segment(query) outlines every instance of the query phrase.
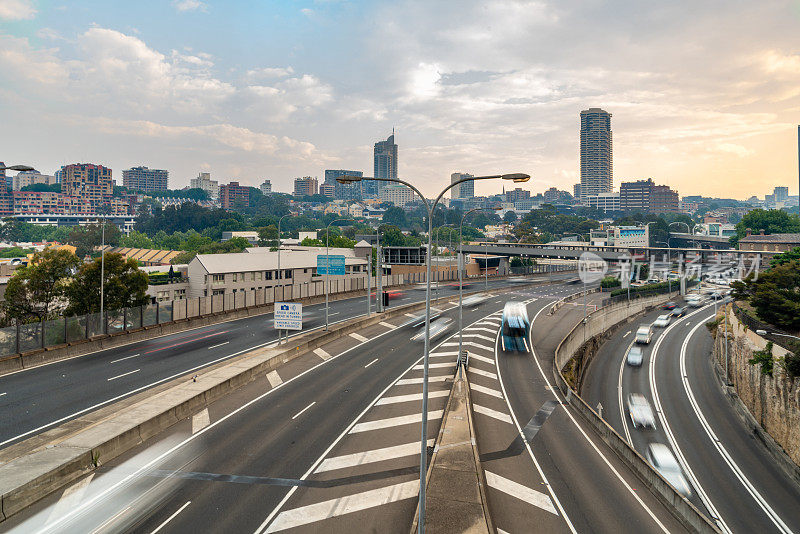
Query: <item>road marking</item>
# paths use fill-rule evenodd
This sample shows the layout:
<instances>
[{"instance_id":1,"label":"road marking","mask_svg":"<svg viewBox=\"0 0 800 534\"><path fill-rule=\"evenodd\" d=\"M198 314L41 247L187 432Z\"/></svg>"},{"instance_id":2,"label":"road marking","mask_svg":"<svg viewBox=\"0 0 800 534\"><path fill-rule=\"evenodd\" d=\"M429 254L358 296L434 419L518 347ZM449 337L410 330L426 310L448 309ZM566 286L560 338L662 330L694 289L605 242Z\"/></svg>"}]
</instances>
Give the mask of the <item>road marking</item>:
<instances>
[{"instance_id":1,"label":"road marking","mask_svg":"<svg viewBox=\"0 0 800 534\"><path fill-rule=\"evenodd\" d=\"M558 516L558 512L553 505L551 499L545 494L532 489L518 483L486 470L485 471L486 481L488 486L553 514Z\"/></svg>"},{"instance_id":2,"label":"road marking","mask_svg":"<svg viewBox=\"0 0 800 534\"><path fill-rule=\"evenodd\" d=\"M209 350L223 346L228 344L230 342L228 341L222 343L209 347Z\"/></svg>"},{"instance_id":3,"label":"road marking","mask_svg":"<svg viewBox=\"0 0 800 534\"><path fill-rule=\"evenodd\" d=\"M476 374L479 375L494 379L498 379L496 374L473 367L469 367L468 371Z\"/></svg>"},{"instance_id":4,"label":"road marking","mask_svg":"<svg viewBox=\"0 0 800 534\"><path fill-rule=\"evenodd\" d=\"M370 366L374 363L378 361L378 358L376 358L364 366L364 368L368 368Z\"/></svg>"},{"instance_id":5,"label":"road marking","mask_svg":"<svg viewBox=\"0 0 800 534\"><path fill-rule=\"evenodd\" d=\"M432 358L435 357L447 357L458 356L458 351L451 351L449 352L442 352L432 353L428 356Z\"/></svg>"},{"instance_id":6,"label":"road marking","mask_svg":"<svg viewBox=\"0 0 800 534\"><path fill-rule=\"evenodd\" d=\"M504 413L473 403L472 407L475 412L494 418L500 421L505 422L509 424L513 424L512 420L510 416Z\"/></svg>"},{"instance_id":7,"label":"road marking","mask_svg":"<svg viewBox=\"0 0 800 534\"><path fill-rule=\"evenodd\" d=\"M494 347L492 346L488 346L473 342L470 341L463 344L468 345L478 348L483 349L489 351L494 351Z\"/></svg>"},{"instance_id":8,"label":"road marking","mask_svg":"<svg viewBox=\"0 0 800 534\"><path fill-rule=\"evenodd\" d=\"M381 488L305 506L281 512L265 532L270 533L276 532L355 512L415 497L419 494L419 481L415 480Z\"/></svg>"},{"instance_id":9,"label":"road marking","mask_svg":"<svg viewBox=\"0 0 800 534\"><path fill-rule=\"evenodd\" d=\"M469 329L469 331L484 331L494 335L495 333L496 335L496 329L481 327L474 327Z\"/></svg>"},{"instance_id":10,"label":"road marking","mask_svg":"<svg viewBox=\"0 0 800 534\"><path fill-rule=\"evenodd\" d=\"M315 401L311 403L299 412L292 417L292 420L296 419L298 417L307 410L313 406L316 402Z\"/></svg>"},{"instance_id":11,"label":"road marking","mask_svg":"<svg viewBox=\"0 0 800 534\"><path fill-rule=\"evenodd\" d=\"M618 388L617 393L621 419L625 436L629 444L633 447L633 444L630 431L628 427L623 400L623 388L622 384L623 380L623 375L627 361L627 355L635 341L635 340L631 342L623 355L620 365L618 380Z\"/></svg>"},{"instance_id":12,"label":"road marking","mask_svg":"<svg viewBox=\"0 0 800 534\"><path fill-rule=\"evenodd\" d=\"M400 385L404 385L423 384L423 378L410 378L408 379L401 379L395 384ZM452 380L452 377L448 376L433 376L428 379L429 382L444 382L448 380Z\"/></svg>"},{"instance_id":13,"label":"road marking","mask_svg":"<svg viewBox=\"0 0 800 534\"><path fill-rule=\"evenodd\" d=\"M328 352L321 348L316 349L312 352L324 360L328 360L332 357L331 356Z\"/></svg>"},{"instance_id":14,"label":"road marking","mask_svg":"<svg viewBox=\"0 0 800 534\"><path fill-rule=\"evenodd\" d=\"M446 368L454 366L456 363L454 360L453 362L433 363L428 364L429 369ZM424 364L419 364L414 367L413 370L424 370Z\"/></svg>"},{"instance_id":15,"label":"road marking","mask_svg":"<svg viewBox=\"0 0 800 534\"><path fill-rule=\"evenodd\" d=\"M350 333L349 336L363 343L368 341L368 338L356 333Z\"/></svg>"},{"instance_id":16,"label":"road marking","mask_svg":"<svg viewBox=\"0 0 800 534\"><path fill-rule=\"evenodd\" d=\"M394 446L329 458L324 460L314 472L317 473L358 466L366 464L409 456L420 455L420 446L419 441L407 444ZM428 439L428 445L433 447L435 440L433 439Z\"/></svg>"},{"instance_id":17,"label":"road marking","mask_svg":"<svg viewBox=\"0 0 800 534\"><path fill-rule=\"evenodd\" d=\"M447 342L440 345L440 347L458 347L459 345L460 344L456 341L457 342Z\"/></svg>"},{"instance_id":18,"label":"road marking","mask_svg":"<svg viewBox=\"0 0 800 534\"><path fill-rule=\"evenodd\" d=\"M136 369L136 370L119 375L108 379L106 380L109 381L115 380L122 377L136 373L140 371L140 369Z\"/></svg>"},{"instance_id":19,"label":"road marking","mask_svg":"<svg viewBox=\"0 0 800 534\"><path fill-rule=\"evenodd\" d=\"M276 370L274 370L267 373L266 377L271 387L274 388L278 386L283 382Z\"/></svg>"},{"instance_id":20,"label":"road marking","mask_svg":"<svg viewBox=\"0 0 800 534\"><path fill-rule=\"evenodd\" d=\"M8 393L6 392L2 392L4 393L0 393L0 397L5 395Z\"/></svg>"},{"instance_id":21,"label":"road marking","mask_svg":"<svg viewBox=\"0 0 800 534\"><path fill-rule=\"evenodd\" d=\"M470 389L479 392L498 398L503 399L502 393L498 391L478 384L472 383L470 385Z\"/></svg>"},{"instance_id":22,"label":"road marking","mask_svg":"<svg viewBox=\"0 0 800 534\"><path fill-rule=\"evenodd\" d=\"M380 325L385 327L387 328L394 329L398 327L396 326L386 322L379 322Z\"/></svg>"},{"instance_id":23,"label":"road marking","mask_svg":"<svg viewBox=\"0 0 800 534\"><path fill-rule=\"evenodd\" d=\"M418 423L421 421L421 414L413 414L402 416L355 424L349 433L355 433L376 430L409 424ZM436 410L428 412L428 421L442 418L443 410Z\"/></svg>"},{"instance_id":24,"label":"road marking","mask_svg":"<svg viewBox=\"0 0 800 534\"><path fill-rule=\"evenodd\" d=\"M192 417L192 434L194 434L200 430L204 428L210 424L210 418L208 408L206 408L200 412L196 414Z\"/></svg>"},{"instance_id":25,"label":"road marking","mask_svg":"<svg viewBox=\"0 0 800 534\"><path fill-rule=\"evenodd\" d=\"M136 354L129 356L114 360L108 363L117 363L117 362L129 359L140 356L140 354Z\"/></svg>"},{"instance_id":26,"label":"road marking","mask_svg":"<svg viewBox=\"0 0 800 534\"><path fill-rule=\"evenodd\" d=\"M495 339L482 334L473 334L471 333L467 334L465 333L464 337L481 339L484 340L491 342L495 341Z\"/></svg>"},{"instance_id":27,"label":"road marking","mask_svg":"<svg viewBox=\"0 0 800 534\"><path fill-rule=\"evenodd\" d=\"M64 490L60 499L54 506L45 523L47 525L66 513L69 510L79 504L89 485L93 478L94 473L90 473L89 475L69 487Z\"/></svg>"},{"instance_id":28,"label":"road marking","mask_svg":"<svg viewBox=\"0 0 800 534\"><path fill-rule=\"evenodd\" d=\"M375 405L380 405L395 404L405 402L416 401L422 399L422 393L417 393L413 394L401 395L399 396L385 397L379 400ZM447 396L451 393L447 390L441 390L439 391L430 391L428 394L429 399Z\"/></svg>"},{"instance_id":29,"label":"road marking","mask_svg":"<svg viewBox=\"0 0 800 534\"><path fill-rule=\"evenodd\" d=\"M631 334L633 332L631 331L627 331L622 337L624 338Z\"/></svg>"},{"instance_id":30,"label":"road marking","mask_svg":"<svg viewBox=\"0 0 800 534\"><path fill-rule=\"evenodd\" d=\"M224 331L216 332L183 341L162 347L157 348L144 352L144 354L149 354L155 352L172 348L204 339L224 334L230 332L227 330Z\"/></svg>"},{"instance_id":31,"label":"road marking","mask_svg":"<svg viewBox=\"0 0 800 534\"><path fill-rule=\"evenodd\" d=\"M418 314L406 313L404 315L411 318L416 318L420 316Z\"/></svg>"},{"instance_id":32,"label":"road marking","mask_svg":"<svg viewBox=\"0 0 800 534\"><path fill-rule=\"evenodd\" d=\"M469 355L469 359L483 362L489 364L493 366L495 365L495 361L492 359L481 355L470 353Z\"/></svg>"},{"instance_id":33,"label":"road marking","mask_svg":"<svg viewBox=\"0 0 800 534\"><path fill-rule=\"evenodd\" d=\"M154 530L150 534L155 534L158 532L187 507L191 504L191 501L188 501L170 516Z\"/></svg>"}]
</instances>

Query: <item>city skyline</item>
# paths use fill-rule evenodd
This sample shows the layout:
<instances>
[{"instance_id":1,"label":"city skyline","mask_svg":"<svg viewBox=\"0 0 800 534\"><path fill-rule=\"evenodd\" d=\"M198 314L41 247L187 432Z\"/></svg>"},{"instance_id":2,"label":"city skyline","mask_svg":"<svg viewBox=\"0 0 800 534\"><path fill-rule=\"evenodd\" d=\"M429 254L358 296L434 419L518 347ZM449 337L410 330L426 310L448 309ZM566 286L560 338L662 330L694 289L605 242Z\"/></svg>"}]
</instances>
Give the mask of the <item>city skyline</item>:
<instances>
[{"instance_id":1,"label":"city skyline","mask_svg":"<svg viewBox=\"0 0 800 534\"><path fill-rule=\"evenodd\" d=\"M679 5L640 10L620 19L614 10L597 11L574 4L520 3L466 4L454 23L471 31L452 33L442 21L451 13L423 3L298 2L276 4L254 11L237 2L147 2L124 8L89 1L63 9L36 2L3 2L0 12L0 66L6 74L1 109L8 125L3 131L4 161L27 163L48 174L72 162L92 162L112 168L119 184L122 170L140 165L169 170L172 187L182 187L200 172L210 172L220 182L236 181L255 187L269 178L275 191L290 191L295 177L323 175L325 168L368 169L374 143L396 125L401 148L398 176L418 183L429 196L447 184L451 173L529 172L534 178L526 188L570 190L579 177L577 112L599 106L615 116L615 183L650 178L687 194L744 198L775 186L789 186L789 195L797 195L797 112L800 94L795 88L800 58L791 48L799 11L779 2L723 10L701 5L690 11ZM603 50L596 50L590 37L567 38L597 24L612 36ZM220 25L239 29L222 39L208 37ZM491 28L506 27L509 38L494 39ZM318 34L329 34L330 46L320 52ZM492 191L492 185L477 184L477 196ZM507 43L521 39L531 43L522 50ZM566 48L543 44L571 42ZM404 39L385 39L400 32Z\"/></svg>"}]
</instances>

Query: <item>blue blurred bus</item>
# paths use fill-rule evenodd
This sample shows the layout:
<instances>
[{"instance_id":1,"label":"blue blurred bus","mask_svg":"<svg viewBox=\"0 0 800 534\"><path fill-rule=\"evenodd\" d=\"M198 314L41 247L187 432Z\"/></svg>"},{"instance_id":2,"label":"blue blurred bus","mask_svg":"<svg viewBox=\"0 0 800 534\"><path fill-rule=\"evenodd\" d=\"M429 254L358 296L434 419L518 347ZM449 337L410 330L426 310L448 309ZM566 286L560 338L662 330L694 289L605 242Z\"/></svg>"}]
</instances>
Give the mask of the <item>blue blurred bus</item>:
<instances>
[{"instance_id":1,"label":"blue blurred bus","mask_svg":"<svg viewBox=\"0 0 800 534\"><path fill-rule=\"evenodd\" d=\"M511 352L530 352L528 344L528 336L530 325L526 307L522 302L506 302L502 315L501 331L502 347L504 351Z\"/></svg>"}]
</instances>

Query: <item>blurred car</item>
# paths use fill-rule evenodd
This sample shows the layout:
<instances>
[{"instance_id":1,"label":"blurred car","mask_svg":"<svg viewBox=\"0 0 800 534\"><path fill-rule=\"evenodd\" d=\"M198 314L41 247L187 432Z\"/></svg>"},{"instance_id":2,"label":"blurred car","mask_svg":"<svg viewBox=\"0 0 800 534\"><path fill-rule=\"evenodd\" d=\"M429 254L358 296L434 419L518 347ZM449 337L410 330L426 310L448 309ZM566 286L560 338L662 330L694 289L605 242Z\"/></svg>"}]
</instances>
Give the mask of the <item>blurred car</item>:
<instances>
[{"instance_id":1,"label":"blurred car","mask_svg":"<svg viewBox=\"0 0 800 534\"><path fill-rule=\"evenodd\" d=\"M670 315L668 314L662 314L664 315L659 315L657 319L654 321L653 325L656 327L667 327L670 323Z\"/></svg>"},{"instance_id":2,"label":"blurred car","mask_svg":"<svg viewBox=\"0 0 800 534\"><path fill-rule=\"evenodd\" d=\"M396 290L388 290L384 291L388 296L389 300L393 300L402 297L403 293L402 291ZM371 296L373 299L376 295L377 294L373 291L371 294Z\"/></svg>"},{"instance_id":3,"label":"blurred car","mask_svg":"<svg viewBox=\"0 0 800 534\"><path fill-rule=\"evenodd\" d=\"M687 307L698 308L704 306L705 301L704 297L700 295L692 295L686 299Z\"/></svg>"},{"instance_id":4,"label":"blurred car","mask_svg":"<svg viewBox=\"0 0 800 534\"><path fill-rule=\"evenodd\" d=\"M651 340L653 333L653 329L652 325L647 324L643 324L639 326L635 335L635 343L649 344Z\"/></svg>"},{"instance_id":5,"label":"blurred car","mask_svg":"<svg viewBox=\"0 0 800 534\"><path fill-rule=\"evenodd\" d=\"M677 305L675 302L671 301L669 301L662 306L662 309L669 310L671 310L678 306Z\"/></svg>"},{"instance_id":6,"label":"blurred car","mask_svg":"<svg viewBox=\"0 0 800 534\"><path fill-rule=\"evenodd\" d=\"M452 322L452 319L445 317L440 317L430 322L430 338L431 340L445 333L449 328ZM423 327L422 331L411 338L412 341L423 341L425 338L425 331Z\"/></svg>"},{"instance_id":7,"label":"blurred car","mask_svg":"<svg viewBox=\"0 0 800 534\"><path fill-rule=\"evenodd\" d=\"M634 345L629 348L626 358L626 363L631 366L635 366L637 367L642 365L643 357L643 352L642 348L636 345Z\"/></svg>"},{"instance_id":8,"label":"blurred car","mask_svg":"<svg viewBox=\"0 0 800 534\"><path fill-rule=\"evenodd\" d=\"M681 317L685 315L685 308L679 307L675 307L671 312L671 316L676 318Z\"/></svg>"},{"instance_id":9,"label":"blurred car","mask_svg":"<svg viewBox=\"0 0 800 534\"><path fill-rule=\"evenodd\" d=\"M647 448L646 457L648 461L659 473L668 482L680 493L687 498L691 497L692 493L688 483L677 461L669 448L663 444L657 443L650 443Z\"/></svg>"},{"instance_id":10,"label":"blurred car","mask_svg":"<svg viewBox=\"0 0 800 534\"><path fill-rule=\"evenodd\" d=\"M629 413L634 428L645 428L649 427L655 429L656 425L655 421L655 417L651 406L647 399L641 394L637 393L632 393L628 395L627 401Z\"/></svg>"}]
</instances>

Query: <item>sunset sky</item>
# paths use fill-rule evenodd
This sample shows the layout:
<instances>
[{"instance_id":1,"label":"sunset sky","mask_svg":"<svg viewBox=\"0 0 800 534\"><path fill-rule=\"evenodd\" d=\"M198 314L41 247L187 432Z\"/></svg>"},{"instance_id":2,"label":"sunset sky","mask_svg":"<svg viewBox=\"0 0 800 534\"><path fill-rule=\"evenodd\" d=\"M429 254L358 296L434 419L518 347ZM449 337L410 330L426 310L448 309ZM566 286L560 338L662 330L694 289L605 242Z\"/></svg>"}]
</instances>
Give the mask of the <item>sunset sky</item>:
<instances>
[{"instance_id":1,"label":"sunset sky","mask_svg":"<svg viewBox=\"0 0 800 534\"><path fill-rule=\"evenodd\" d=\"M170 170L170 186L178 189L203 170L222 182L235 180L255 186L268 177L277 191L290 191L292 178L307 175L323 177L325 168L357 169L372 175L372 145L396 129L400 175L433 195L448 183L450 173L528 172L534 179L524 186L537 193L554 186L571 191L578 178L579 111L600 106L613 114L615 189L622 180L651 177L686 194L743 198L770 193L776 185L789 186L790 194L798 193L797 131L800 109L800 1L549 2L497 1L275 1L271 2L195 0L116 2L90 1L0 0L0 148L0 161L29 164L48 174L67 163L88 162L110 165L119 184L122 169L141 164ZM498 191L500 183L477 183L476 195Z\"/></svg>"}]
</instances>

